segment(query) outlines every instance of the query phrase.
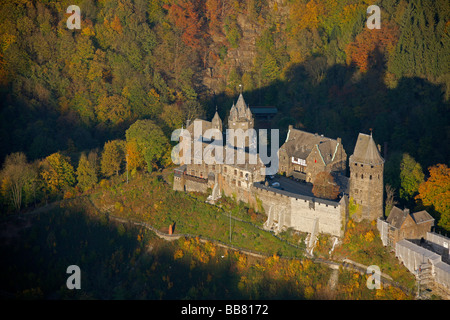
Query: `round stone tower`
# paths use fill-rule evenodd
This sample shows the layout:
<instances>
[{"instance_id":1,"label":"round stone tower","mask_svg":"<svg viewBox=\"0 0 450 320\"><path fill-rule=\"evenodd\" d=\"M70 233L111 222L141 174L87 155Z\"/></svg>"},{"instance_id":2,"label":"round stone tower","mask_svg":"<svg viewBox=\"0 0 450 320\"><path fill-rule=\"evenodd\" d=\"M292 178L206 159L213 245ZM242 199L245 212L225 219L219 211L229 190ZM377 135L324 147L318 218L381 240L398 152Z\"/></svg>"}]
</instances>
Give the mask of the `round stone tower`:
<instances>
[{"instance_id":1,"label":"round stone tower","mask_svg":"<svg viewBox=\"0 0 450 320\"><path fill-rule=\"evenodd\" d=\"M371 134L369 135L360 133L355 146L354 153L349 157L350 179L350 188L349 193L350 197L358 207L357 211L352 218L358 221L365 219L371 221L383 216L383 192L384 188L383 181L384 159L380 156L380 147L376 145Z\"/></svg>"}]
</instances>

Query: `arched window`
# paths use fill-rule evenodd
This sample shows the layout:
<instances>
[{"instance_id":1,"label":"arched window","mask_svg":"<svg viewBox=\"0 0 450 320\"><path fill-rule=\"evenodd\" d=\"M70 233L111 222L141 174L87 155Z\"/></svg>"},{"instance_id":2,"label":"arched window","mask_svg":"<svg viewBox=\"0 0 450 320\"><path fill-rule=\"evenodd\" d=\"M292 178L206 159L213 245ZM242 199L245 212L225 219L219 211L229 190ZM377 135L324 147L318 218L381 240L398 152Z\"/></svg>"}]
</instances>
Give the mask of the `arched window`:
<instances>
[{"instance_id":1,"label":"arched window","mask_svg":"<svg viewBox=\"0 0 450 320\"><path fill-rule=\"evenodd\" d=\"M362 173L361 175L361 179L364 179L364 175Z\"/></svg>"}]
</instances>

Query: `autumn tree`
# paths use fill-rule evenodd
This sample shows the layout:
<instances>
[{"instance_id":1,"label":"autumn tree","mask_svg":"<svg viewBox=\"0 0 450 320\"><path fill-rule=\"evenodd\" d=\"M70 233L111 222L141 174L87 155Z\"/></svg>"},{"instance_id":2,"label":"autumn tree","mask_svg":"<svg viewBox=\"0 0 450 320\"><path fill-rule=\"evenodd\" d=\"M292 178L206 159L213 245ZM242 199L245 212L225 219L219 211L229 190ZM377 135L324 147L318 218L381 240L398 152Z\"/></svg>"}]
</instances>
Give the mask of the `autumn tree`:
<instances>
[{"instance_id":1,"label":"autumn tree","mask_svg":"<svg viewBox=\"0 0 450 320\"><path fill-rule=\"evenodd\" d=\"M117 95L107 96L99 99L99 103L95 108L96 114L99 121L108 124L117 124L124 121L129 119L131 115L130 108L127 100L121 96Z\"/></svg>"},{"instance_id":2,"label":"autumn tree","mask_svg":"<svg viewBox=\"0 0 450 320\"><path fill-rule=\"evenodd\" d=\"M200 41L201 37L200 32L202 24L199 14L199 9L196 5L196 1L190 0L181 0L176 2L169 5L164 6L168 11L168 16L174 23L182 32L182 39L185 44L195 49L200 49Z\"/></svg>"},{"instance_id":3,"label":"autumn tree","mask_svg":"<svg viewBox=\"0 0 450 320\"><path fill-rule=\"evenodd\" d=\"M46 188L49 192L54 194L64 190L65 188L70 187L75 185L76 181L74 169L70 162L68 157L64 156L58 152L50 155L44 159L41 163L41 176L45 184Z\"/></svg>"},{"instance_id":4,"label":"autumn tree","mask_svg":"<svg viewBox=\"0 0 450 320\"><path fill-rule=\"evenodd\" d=\"M5 200L11 204L15 210L19 211L23 204L27 205L34 194L36 185L35 184L37 177L37 171L32 165L28 163L25 154L20 152L8 155L5 160L2 171L0 173L1 189L0 191Z\"/></svg>"},{"instance_id":5,"label":"autumn tree","mask_svg":"<svg viewBox=\"0 0 450 320\"><path fill-rule=\"evenodd\" d=\"M450 169L444 164L439 164L429 168L430 177L425 182L421 183L418 189L418 195L416 196L416 200L421 200L425 206L431 206L440 214L440 218L438 222L438 225L448 231L450 231Z\"/></svg>"},{"instance_id":6,"label":"autumn tree","mask_svg":"<svg viewBox=\"0 0 450 320\"><path fill-rule=\"evenodd\" d=\"M93 187L97 183L98 179L96 170L95 163L89 160L86 154L82 153L79 161L76 173L78 182L77 185L79 187L84 191L86 191Z\"/></svg>"},{"instance_id":7,"label":"autumn tree","mask_svg":"<svg viewBox=\"0 0 450 320\"><path fill-rule=\"evenodd\" d=\"M383 54L387 56L393 51L398 39L398 27L392 23L384 23L383 28L379 29L372 29L364 28L362 32L356 36L355 41L349 44L346 49L347 59L347 63L354 62L362 72L366 72L372 65L378 62L379 56L375 56L375 54Z\"/></svg>"},{"instance_id":8,"label":"autumn tree","mask_svg":"<svg viewBox=\"0 0 450 320\"><path fill-rule=\"evenodd\" d=\"M313 184L312 192L316 197L335 200L338 197L340 190L333 177L329 172L324 171L317 174Z\"/></svg>"},{"instance_id":9,"label":"autumn tree","mask_svg":"<svg viewBox=\"0 0 450 320\"><path fill-rule=\"evenodd\" d=\"M400 164L400 189L399 193L401 198L407 201L411 200L415 196L418 191L419 186L424 180L424 174L421 165L415 161L415 159L409 155L410 154L405 153Z\"/></svg>"},{"instance_id":10,"label":"autumn tree","mask_svg":"<svg viewBox=\"0 0 450 320\"><path fill-rule=\"evenodd\" d=\"M153 169L165 165L167 160L165 158L170 151L170 146L168 138L164 134L161 128L152 121L150 120L137 120L126 132L126 136L127 144L131 142L136 144L137 152L142 156L147 166L147 170L151 172Z\"/></svg>"},{"instance_id":11,"label":"autumn tree","mask_svg":"<svg viewBox=\"0 0 450 320\"><path fill-rule=\"evenodd\" d=\"M105 143L101 159L101 171L104 176L109 177L115 174L118 175L124 158L124 151L123 153L124 145L124 141L118 140L113 140Z\"/></svg>"}]
</instances>

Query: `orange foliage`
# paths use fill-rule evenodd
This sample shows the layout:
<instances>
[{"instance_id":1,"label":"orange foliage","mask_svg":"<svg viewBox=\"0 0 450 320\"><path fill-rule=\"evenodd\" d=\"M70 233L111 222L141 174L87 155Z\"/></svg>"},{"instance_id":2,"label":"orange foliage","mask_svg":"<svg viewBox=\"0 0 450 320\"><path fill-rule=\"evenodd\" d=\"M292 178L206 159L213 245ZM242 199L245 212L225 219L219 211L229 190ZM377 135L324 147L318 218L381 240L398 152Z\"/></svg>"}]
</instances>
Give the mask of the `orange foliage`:
<instances>
[{"instance_id":1,"label":"orange foliage","mask_svg":"<svg viewBox=\"0 0 450 320\"><path fill-rule=\"evenodd\" d=\"M211 32L213 32L220 29L220 20L219 22L220 16L221 8L223 5L222 0L206 0L205 5L206 11L206 15L209 21L209 28Z\"/></svg>"},{"instance_id":2,"label":"orange foliage","mask_svg":"<svg viewBox=\"0 0 450 320\"><path fill-rule=\"evenodd\" d=\"M439 164L429 168L430 177L424 182L419 185L419 193L416 197L416 199L421 200L425 206L434 206L435 210L442 214L441 220L439 224L445 228L450 228L450 169L444 164Z\"/></svg>"},{"instance_id":3,"label":"orange foliage","mask_svg":"<svg viewBox=\"0 0 450 320\"><path fill-rule=\"evenodd\" d=\"M200 29L202 25L200 18L198 13L199 11L195 4L193 0L180 0L177 4L165 5L164 8L168 10L168 14L170 18L179 29L182 30L182 39L185 44L195 49L200 49Z\"/></svg>"},{"instance_id":4,"label":"orange foliage","mask_svg":"<svg viewBox=\"0 0 450 320\"><path fill-rule=\"evenodd\" d=\"M346 49L347 59L347 63L354 62L362 72L366 72L369 68L370 60L373 56L374 51L378 49L380 53L390 53L393 49L398 41L399 31L397 26L392 23L385 23L381 29L371 29L365 28L360 34L356 36L355 41L349 44Z\"/></svg>"},{"instance_id":5,"label":"orange foliage","mask_svg":"<svg viewBox=\"0 0 450 320\"><path fill-rule=\"evenodd\" d=\"M115 16L113 20L110 25L112 29L119 33L120 34L122 34L123 30L123 28L120 19L119 20L118 16Z\"/></svg>"}]
</instances>

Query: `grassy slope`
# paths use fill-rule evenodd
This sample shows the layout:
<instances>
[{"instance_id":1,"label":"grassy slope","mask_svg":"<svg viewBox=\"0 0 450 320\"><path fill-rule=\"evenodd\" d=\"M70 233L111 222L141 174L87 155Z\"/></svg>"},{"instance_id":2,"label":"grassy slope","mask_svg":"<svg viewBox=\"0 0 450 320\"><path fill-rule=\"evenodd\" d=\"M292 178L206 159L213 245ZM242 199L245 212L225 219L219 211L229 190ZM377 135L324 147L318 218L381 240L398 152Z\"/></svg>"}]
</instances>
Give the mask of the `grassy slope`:
<instances>
[{"instance_id":1,"label":"grassy slope","mask_svg":"<svg viewBox=\"0 0 450 320\"><path fill-rule=\"evenodd\" d=\"M102 212L108 212L115 216L124 217L146 222L161 231L167 232L170 224L175 223L175 233L198 235L230 244L230 219L227 213L221 209L205 203L202 196L193 196L180 192L173 191L170 185L165 182L155 174L151 175L144 174L132 179L128 184L121 182L114 184L108 184L95 190L90 196L93 204ZM268 254L277 254L281 256L302 257L303 251L275 237L269 232L258 228L252 224L231 219L232 238L231 245ZM243 219L244 213L237 210L232 210L232 215ZM243 206L241 210L247 210Z\"/></svg>"}]
</instances>

